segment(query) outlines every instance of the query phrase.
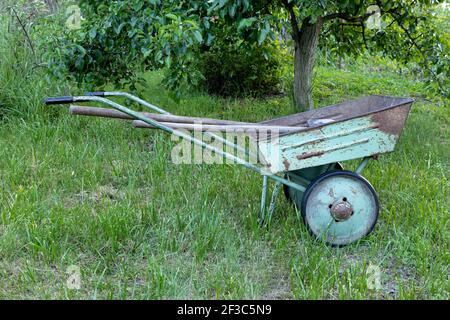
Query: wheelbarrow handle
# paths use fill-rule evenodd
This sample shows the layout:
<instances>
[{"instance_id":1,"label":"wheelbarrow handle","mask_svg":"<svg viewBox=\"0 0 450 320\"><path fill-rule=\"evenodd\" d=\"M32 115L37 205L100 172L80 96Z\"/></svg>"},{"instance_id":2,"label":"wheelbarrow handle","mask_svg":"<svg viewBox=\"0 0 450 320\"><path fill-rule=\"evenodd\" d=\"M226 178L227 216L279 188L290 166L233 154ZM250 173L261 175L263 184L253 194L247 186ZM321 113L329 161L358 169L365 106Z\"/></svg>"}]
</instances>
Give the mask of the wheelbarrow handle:
<instances>
[{"instance_id":1,"label":"wheelbarrow handle","mask_svg":"<svg viewBox=\"0 0 450 320\"><path fill-rule=\"evenodd\" d=\"M86 96L90 96L105 97L106 96L105 92L86 92L85 94Z\"/></svg>"},{"instance_id":2,"label":"wheelbarrow handle","mask_svg":"<svg viewBox=\"0 0 450 320\"><path fill-rule=\"evenodd\" d=\"M66 104L69 104L74 102L74 101L73 97L69 96L63 96L59 97L46 98L45 103L47 105Z\"/></svg>"},{"instance_id":3,"label":"wheelbarrow handle","mask_svg":"<svg viewBox=\"0 0 450 320\"><path fill-rule=\"evenodd\" d=\"M54 97L48 98L43 102L47 105L69 104L76 102L88 102L91 100L89 99L84 99L81 97L77 97L75 98L71 96L62 96L60 97Z\"/></svg>"}]
</instances>

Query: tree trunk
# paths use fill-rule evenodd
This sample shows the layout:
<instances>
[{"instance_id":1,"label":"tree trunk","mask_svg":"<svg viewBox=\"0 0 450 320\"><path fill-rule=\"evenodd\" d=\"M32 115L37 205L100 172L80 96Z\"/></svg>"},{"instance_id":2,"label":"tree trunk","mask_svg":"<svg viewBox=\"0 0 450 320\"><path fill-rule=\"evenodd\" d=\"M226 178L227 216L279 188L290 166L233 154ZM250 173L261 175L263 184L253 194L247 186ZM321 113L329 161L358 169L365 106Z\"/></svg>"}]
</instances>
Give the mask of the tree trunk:
<instances>
[{"instance_id":1,"label":"tree trunk","mask_svg":"<svg viewBox=\"0 0 450 320\"><path fill-rule=\"evenodd\" d=\"M296 106L300 112L306 111L314 108L312 96L312 86L313 70L318 40L322 24L322 19L318 18L317 22L313 24L304 22L297 37L294 37L295 47L294 78L294 98Z\"/></svg>"}]
</instances>

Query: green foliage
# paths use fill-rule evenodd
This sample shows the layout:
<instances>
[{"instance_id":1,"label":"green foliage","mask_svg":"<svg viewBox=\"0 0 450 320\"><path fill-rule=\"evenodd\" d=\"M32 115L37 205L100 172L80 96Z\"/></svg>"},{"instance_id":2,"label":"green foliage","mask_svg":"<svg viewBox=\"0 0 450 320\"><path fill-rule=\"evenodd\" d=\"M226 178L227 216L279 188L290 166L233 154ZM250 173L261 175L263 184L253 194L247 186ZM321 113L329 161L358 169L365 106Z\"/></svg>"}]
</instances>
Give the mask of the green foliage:
<instances>
[{"instance_id":1,"label":"green foliage","mask_svg":"<svg viewBox=\"0 0 450 320\"><path fill-rule=\"evenodd\" d=\"M334 57L351 56L356 56L366 52L374 54L381 53L409 67L428 84L430 89L440 93L445 97L449 97L450 91L449 73L450 69L450 60L448 54L450 47L450 43L448 31L450 27L449 21L450 13L448 7L437 5L429 6L430 2L423 1L411 6L401 2L386 3L381 12L381 28L368 29L363 20L354 22L343 19L333 20L328 23L323 31L323 35L321 39L321 47L325 49ZM434 1L430 3L437 3L440 1Z\"/></svg>"},{"instance_id":2,"label":"green foliage","mask_svg":"<svg viewBox=\"0 0 450 320\"><path fill-rule=\"evenodd\" d=\"M432 96L417 99L395 152L381 156L379 161L372 161L363 173L379 193L382 211L374 232L362 241L344 248L331 248L314 241L290 204L280 194L272 222L268 228L260 228L257 217L261 192L261 177L239 166L175 165L169 160L174 144L166 134L152 130L136 130L127 122L71 116L64 112L56 119L46 121L46 113L59 106L48 107L32 123L14 119L0 127L0 299L336 299L448 299L449 232L448 179L449 130L450 108L437 107ZM143 98L176 114L251 121L259 121L292 113L293 109L288 96L267 99L229 99L193 94L176 104L165 93L160 83L160 73L149 72L145 76L150 85ZM390 74L388 65L376 72L366 63L357 68L340 70L327 66L317 66L314 97L321 107L366 94L381 93L402 96L429 94L423 83ZM82 290L67 290L68 266L79 266L82 274ZM379 266L382 274L382 290L368 290L367 285L370 275L366 270L369 265ZM42 96L23 101L25 107L42 103ZM344 163L346 169L355 169L355 162ZM40 85L35 78L28 88Z\"/></svg>"},{"instance_id":3,"label":"green foliage","mask_svg":"<svg viewBox=\"0 0 450 320\"><path fill-rule=\"evenodd\" d=\"M176 71L172 73L173 78L168 83L170 87L175 87L181 84L184 79L190 80L188 74L184 72L187 61L193 60L193 53L190 49L203 41L200 26L202 22L194 12L201 12L201 6L193 1L180 2L175 0L165 1L143 1L139 0L111 2L80 0L83 18L80 30L65 29L61 37L52 46L61 49L51 57L49 64L59 70L59 75L64 75L67 70L80 83L84 83L93 87L99 87L108 83L112 83L124 85L138 82L138 74L146 70L165 67Z\"/></svg>"},{"instance_id":4,"label":"green foliage","mask_svg":"<svg viewBox=\"0 0 450 320\"><path fill-rule=\"evenodd\" d=\"M211 45L216 35L211 30L217 19L217 12L221 15L220 6L202 1L148 1L136 0L124 2L94 1L80 0L83 17L80 30L64 29L60 38L49 41L49 66L57 77L66 77L67 75L84 85L98 88L111 82L121 86L130 85L133 90L135 84L143 81L138 77L143 71L164 68L168 70L164 83L170 89L174 89L179 96L179 87L185 83L196 84L202 77L200 72L193 65L199 65L196 56L203 45ZM249 39L253 37L257 43L261 44L268 38L275 39L275 34L266 20L246 19L242 16L237 29ZM276 77L276 71L272 79L264 79L252 85L245 79L245 91L262 91L261 85L268 84L266 91L272 91ZM273 59L269 64L256 70L254 64L232 71L241 74L250 70L249 78L257 80L256 74L264 68L269 71L273 71L276 63ZM242 63L257 59L262 62L262 52L266 58L271 50L249 45L255 52L245 54ZM236 17L241 16L238 6L231 6L229 14ZM251 27L260 31L256 38L247 30ZM212 56L216 46L204 57L210 61L214 60ZM248 1L241 1L244 7L250 6ZM237 53L230 49L230 55ZM245 49L239 48L239 55ZM232 91L231 87L223 91ZM207 74L208 70L203 69Z\"/></svg>"},{"instance_id":5,"label":"green foliage","mask_svg":"<svg viewBox=\"0 0 450 320\"><path fill-rule=\"evenodd\" d=\"M280 195L272 224L267 229L259 227L257 217L261 187L260 177L242 168L226 166L177 166L172 164L169 157L173 144L160 132L135 130L126 122L68 116L65 112L50 120L47 115L66 108L41 106L45 95L66 94L77 90L63 82L45 83L41 61L43 44L53 41L64 22L55 14L43 20L26 20L30 12L17 10L35 49L35 55L16 17L0 13L0 103L17 116L0 126L0 299L316 299L449 299L448 272L449 259L448 204L449 108L439 107L434 101L439 100L423 83L391 72L392 64L374 65L366 59L344 70L320 65L316 70L314 97L321 106L337 103L358 96L375 93L409 96L417 98L396 150L371 163L363 173L379 191L382 211L374 233L360 243L344 248L329 248L313 240L290 204ZM150 88L143 98L176 113L256 122L293 113L288 97L234 100L195 94L175 105L160 85L160 73L145 73ZM67 290L67 267L77 265L82 272L82 290ZM370 290L366 287L371 275L366 272L369 265L379 266L382 273L382 290ZM355 163L345 163L346 168L355 168Z\"/></svg>"},{"instance_id":6,"label":"green foliage","mask_svg":"<svg viewBox=\"0 0 450 320\"><path fill-rule=\"evenodd\" d=\"M247 95L254 96L261 96L280 93L280 82L286 61L287 57L287 53L283 52L278 41L266 42L262 45L250 44L244 41L235 34L231 28L221 25L211 46L205 46L202 51L198 56L198 62L192 67L199 71L202 76L201 87L206 89L208 93L224 96L238 97Z\"/></svg>"},{"instance_id":7,"label":"green foliage","mask_svg":"<svg viewBox=\"0 0 450 320\"><path fill-rule=\"evenodd\" d=\"M23 1L7 1L0 4L0 119L10 118L15 116L25 119L34 119L43 107L42 98L47 94L64 93L65 82L60 81L51 83L46 82L46 71L42 59L44 53L41 49L40 44L47 39L47 28L40 24L42 17L49 13L43 3ZM46 115L50 115L54 112L47 112Z\"/></svg>"},{"instance_id":8,"label":"green foliage","mask_svg":"<svg viewBox=\"0 0 450 320\"><path fill-rule=\"evenodd\" d=\"M319 1L291 0L272 1L264 0L222 0L202 1L198 0L180 1L171 0L165 1L158 0L104 1L80 0L83 17L80 30L65 30L59 40L55 42L50 51L54 54L49 63L57 73L65 77L67 69L79 83L85 83L95 88L111 82L122 85L129 84L133 85L139 81L138 75L143 71L164 68L169 70L165 82L168 88L177 90L183 83L196 84L201 77L198 71L193 67L203 46L214 44L216 22L228 24L239 38L244 40L251 49L275 39L278 31L284 29L291 33L295 41L301 33L303 26L321 21L324 25L322 38L337 54L348 53L360 53L365 50L382 51L403 62L416 62L429 82L436 81L443 94L448 76L448 48L430 25L432 10L442 0L419 0L412 3L399 0L377 0L385 25L381 31L367 29L364 22L375 13L366 10L374 1L366 0L323 0Z\"/></svg>"},{"instance_id":9,"label":"green foliage","mask_svg":"<svg viewBox=\"0 0 450 320\"><path fill-rule=\"evenodd\" d=\"M265 25L269 25L271 30L279 30L284 27L291 31L293 39L305 24L313 23L321 19L324 25L321 37L321 46L329 48L335 55L339 56L351 54L356 55L362 54L366 50L373 53L381 52L405 64L412 63L418 67L422 76L430 86L445 97L449 97L449 78L450 60L448 56L449 48L449 7L438 5L446 2L441 0L422 0L410 2L399 0L380 0L376 1L364 0L331 0L311 1L307 0L259 1L244 1L238 0L226 1L214 0L211 7L218 12L220 16L237 25L237 31L246 34L246 39L254 42L265 37L266 31ZM381 16L381 30L367 28L366 21L375 14L367 9L374 4L378 5Z\"/></svg>"}]
</instances>

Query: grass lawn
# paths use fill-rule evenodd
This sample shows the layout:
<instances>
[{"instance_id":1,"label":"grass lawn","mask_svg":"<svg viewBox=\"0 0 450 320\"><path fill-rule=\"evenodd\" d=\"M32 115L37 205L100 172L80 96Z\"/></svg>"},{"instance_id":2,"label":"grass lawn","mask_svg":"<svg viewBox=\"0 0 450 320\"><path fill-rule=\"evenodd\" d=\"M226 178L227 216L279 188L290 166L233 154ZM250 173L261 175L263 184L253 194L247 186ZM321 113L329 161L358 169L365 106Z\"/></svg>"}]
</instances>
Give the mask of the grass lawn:
<instances>
[{"instance_id":1,"label":"grass lawn","mask_svg":"<svg viewBox=\"0 0 450 320\"><path fill-rule=\"evenodd\" d=\"M373 233L359 242L343 248L331 248L313 240L289 203L281 195L271 226L266 229L258 227L257 218L262 179L256 174L239 166L221 165L173 165L170 158L173 143L164 132L133 129L128 122L68 116L63 107L36 107L40 114L25 121L15 117L0 123L0 299L24 298L123 299L197 298L340 299L390 298L409 299L450 299L449 268L449 211L450 107L428 96L422 84L382 70L367 68L339 70L318 66L314 89L315 101L322 106L373 93L417 98L396 151L370 163L364 174L378 192L381 204L380 218ZM179 105L171 101L159 83L160 75L151 73L148 77L149 87L144 98L179 115L194 115L248 121L257 121L294 112L289 96L263 99L225 100L204 95L185 96ZM66 285L68 266L80 267L82 277L81 290L69 290ZM381 288L368 289L374 267L381 272ZM44 95L29 102L38 105ZM348 168L354 168L354 162L343 164Z\"/></svg>"}]
</instances>

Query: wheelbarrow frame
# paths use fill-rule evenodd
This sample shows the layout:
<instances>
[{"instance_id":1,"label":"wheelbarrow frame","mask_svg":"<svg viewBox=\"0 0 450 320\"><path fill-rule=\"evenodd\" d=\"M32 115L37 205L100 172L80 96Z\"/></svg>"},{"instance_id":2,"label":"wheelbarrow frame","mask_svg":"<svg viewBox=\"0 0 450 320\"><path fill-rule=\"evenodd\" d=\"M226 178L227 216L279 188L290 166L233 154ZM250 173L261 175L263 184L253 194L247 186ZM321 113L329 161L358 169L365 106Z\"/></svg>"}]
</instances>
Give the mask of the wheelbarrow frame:
<instances>
[{"instance_id":1,"label":"wheelbarrow frame","mask_svg":"<svg viewBox=\"0 0 450 320\"><path fill-rule=\"evenodd\" d=\"M299 192L304 193L311 181L301 178L303 183L297 183L290 180L286 174L289 170L275 173L263 167L255 165L246 160L189 135L182 131L173 128L157 120L147 117L143 114L135 111L107 98L108 97L123 97L158 113L165 115L173 115L167 111L131 94L124 92L90 92L82 96L72 96L49 98L45 100L46 105L63 104L72 104L76 102L97 102L110 107L127 115L131 118L167 132L187 140L208 150L216 153L261 175L263 180L259 218L261 223L269 222L273 214L279 190L282 185L295 190ZM205 133L235 150L243 151L248 156L248 151L244 149L239 145L220 136L210 132ZM374 155L363 157L354 173L360 175ZM275 184L269 206L267 209L268 180L274 180Z\"/></svg>"}]
</instances>

